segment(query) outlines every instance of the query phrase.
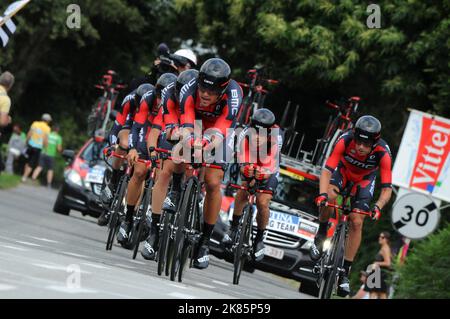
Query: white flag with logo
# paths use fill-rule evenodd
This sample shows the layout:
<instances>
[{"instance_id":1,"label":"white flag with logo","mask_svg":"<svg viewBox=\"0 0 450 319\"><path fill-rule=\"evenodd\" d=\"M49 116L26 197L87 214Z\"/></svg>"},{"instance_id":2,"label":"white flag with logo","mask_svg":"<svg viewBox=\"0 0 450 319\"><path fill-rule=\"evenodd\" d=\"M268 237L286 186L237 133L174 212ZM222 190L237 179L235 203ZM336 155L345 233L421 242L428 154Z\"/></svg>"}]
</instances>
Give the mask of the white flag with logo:
<instances>
[{"instance_id":1,"label":"white flag with logo","mask_svg":"<svg viewBox=\"0 0 450 319\"><path fill-rule=\"evenodd\" d=\"M17 23L13 20L13 16L19 11L26 5L28 4L30 0L21 0L13 3L8 6L3 15L4 16L0 15L0 42L3 47L5 47L9 41L9 40L16 30L16 25Z\"/></svg>"}]
</instances>

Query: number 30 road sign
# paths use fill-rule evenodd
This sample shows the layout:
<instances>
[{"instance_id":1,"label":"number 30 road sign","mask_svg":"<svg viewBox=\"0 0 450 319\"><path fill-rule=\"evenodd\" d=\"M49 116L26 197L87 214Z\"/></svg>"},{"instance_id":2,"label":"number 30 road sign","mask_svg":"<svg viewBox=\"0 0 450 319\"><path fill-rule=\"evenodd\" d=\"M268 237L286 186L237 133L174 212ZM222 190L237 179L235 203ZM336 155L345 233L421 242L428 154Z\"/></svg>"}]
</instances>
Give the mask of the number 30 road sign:
<instances>
[{"instance_id":1,"label":"number 30 road sign","mask_svg":"<svg viewBox=\"0 0 450 319\"><path fill-rule=\"evenodd\" d=\"M409 193L399 198L393 206L392 215L392 223L395 229L402 235L411 239L420 239L425 237L432 233L435 230L439 223L440 215L439 209L431 198L426 195L418 193Z\"/></svg>"}]
</instances>

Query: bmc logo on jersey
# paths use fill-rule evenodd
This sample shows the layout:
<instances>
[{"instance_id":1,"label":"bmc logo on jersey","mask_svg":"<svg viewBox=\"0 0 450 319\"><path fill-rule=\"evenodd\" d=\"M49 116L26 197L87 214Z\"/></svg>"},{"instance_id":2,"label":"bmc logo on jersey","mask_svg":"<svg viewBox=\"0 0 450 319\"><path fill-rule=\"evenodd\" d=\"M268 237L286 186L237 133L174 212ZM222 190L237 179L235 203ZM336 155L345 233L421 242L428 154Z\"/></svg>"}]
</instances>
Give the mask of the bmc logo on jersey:
<instances>
[{"instance_id":1,"label":"bmc logo on jersey","mask_svg":"<svg viewBox=\"0 0 450 319\"><path fill-rule=\"evenodd\" d=\"M236 116L238 112L239 106L239 97L237 89L232 89L231 92L231 111L234 117L235 116Z\"/></svg>"},{"instance_id":2,"label":"bmc logo on jersey","mask_svg":"<svg viewBox=\"0 0 450 319\"><path fill-rule=\"evenodd\" d=\"M135 94L130 94L128 95L124 98L124 99L122 103L122 105L126 104L126 103L135 98Z\"/></svg>"},{"instance_id":3,"label":"bmc logo on jersey","mask_svg":"<svg viewBox=\"0 0 450 319\"><path fill-rule=\"evenodd\" d=\"M181 102L184 98L185 93L186 94L189 89L190 88L196 83L197 79L195 78L193 78L186 84L182 87L179 94L181 95L179 97L180 99Z\"/></svg>"},{"instance_id":4,"label":"bmc logo on jersey","mask_svg":"<svg viewBox=\"0 0 450 319\"><path fill-rule=\"evenodd\" d=\"M359 168L366 169L368 170L376 167L376 163L372 162L374 161L368 162L362 162L347 155L344 157L346 161L355 166Z\"/></svg>"},{"instance_id":5,"label":"bmc logo on jersey","mask_svg":"<svg viewBox=\"0 0 450 319\"><path fill-rule=\"evenodd\" d=\"M142 102L153 94L153 90L149 90L151 91L147 91L142 97L140 103L142 103Z\"/></svg>"}]
</instances>

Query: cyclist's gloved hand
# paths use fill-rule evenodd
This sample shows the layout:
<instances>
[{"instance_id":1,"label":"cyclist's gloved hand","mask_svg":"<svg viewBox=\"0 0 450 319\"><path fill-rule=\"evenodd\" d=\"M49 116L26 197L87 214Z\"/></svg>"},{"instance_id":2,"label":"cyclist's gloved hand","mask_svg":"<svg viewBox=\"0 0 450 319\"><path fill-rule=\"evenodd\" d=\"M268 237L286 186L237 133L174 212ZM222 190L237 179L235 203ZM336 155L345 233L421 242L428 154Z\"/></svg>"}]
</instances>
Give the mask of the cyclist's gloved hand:
<instances>
[{"instance_id":1,"label":"cyclist's gloved hand","mask_svg":"<svg viewBox=\"0 0 450 319\"><path fill-rule=\"evenodd\" d=\"M381 217L381 210L378 205L375 205L372 210L371 212L372 214L372 220L378 221Z\"/></svg>"},{"instance_id":2,"label":"cyclist's gloved hand","mask_svg":"<svg viewBox=\"0 0 450 319\"><path fill-rule=\"evenodd\" d=\"M152 167L156 167L157 166L158 154L155 152L151 152L149 158L150 156L150 159L152 163Z\"/></svg>"},{"instance_id":3,"label":"cyclist's gloved hand","mask_svg":"<svg viewBox=\"0 0 450 319\"><path fill-rule=\"evenodd\" d=\"M254 177L254 172L255 170L253 164L247 164L249 165L245 165L242 169L242 174L243 174L245 178L250 179Z\"/></svg>"},{"instance_id":4,"label":"cyclist's gloved hand","mask_svg":"<svg viewBox=\"0 0 450 319\"><path fill-rule=\"evenodd\" d=\"M139 155L136 149L131 149L128 154L127 157L127 158L131 165L132 164L136 163L139 158Z\"/></svg>"},{"instance_id":5,"label":"cyclist's gloved hand","mask_svg":"<svg viewBox=\"0 0 450 319\"><path fill-rule=\"evenodd\" d=\"M256 169L255 167L255 179L260 181L262 180L266 180L270 178L271 174L270 170L266 169L268 168L261 167L257 167Z\"/></svg>"},{"instance_id":6,"label":"cyclist's gloved hand","mask_svg":"<svg viewBox=\"0 0 450 319\"><path fill-rule=\"evenodd\" d=\"M326 193L322 193L320 194L315 199L315 204L319 207L324 207L326 204L328 200L328 194Z\"/></svg>"}]
</instances>

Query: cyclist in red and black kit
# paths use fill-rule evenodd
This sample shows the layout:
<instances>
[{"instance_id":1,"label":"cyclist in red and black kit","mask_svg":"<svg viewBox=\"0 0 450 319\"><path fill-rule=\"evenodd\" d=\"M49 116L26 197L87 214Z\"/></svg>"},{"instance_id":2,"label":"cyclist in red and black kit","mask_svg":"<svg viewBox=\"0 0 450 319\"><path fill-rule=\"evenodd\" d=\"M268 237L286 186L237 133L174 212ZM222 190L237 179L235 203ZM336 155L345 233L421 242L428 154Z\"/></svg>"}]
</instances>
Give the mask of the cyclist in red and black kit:
<instances>
[{"instance_id":1,"label":"cyclist in red and black kit","mask_svg":"<svg viewBox=\"0 0 450 319\"><path fill-rule=\"evenodd\" d=\"M115 122L109 134L108 142L112 146L118 144L117 153L121 155L126 155L128 151L128 139L131 127L132 126L135 114L143 95L154 88L152 84L146 83L141 85L126 96L123 100L119 112L117 113ZM113 169L110 182L104 188L101 195L101 201L105 207L109 207L112 200L115 188L119 181L120 177L120 168L123 162L123 160L114 157L112 164ZM99 225L106 225L107 219L106 212L100 216L98 221Z\"/></svg>"},{"instance_id":2,"label":"cyclist in red and black kit","mask_svg":"<svg viewBox=\"0 0 450 319\"><path fill-rule=\"evenodd\" d=\"M153 188L152 195L152 213L150 233L145 242L141 253L144 259L153 260L158 247L159 239L159 223L162 210L171 211L175 212L176 204L180 197L182 181L184 169L184 165L176 163L170 159L166 159L161 171L158 172L158 178ZM153 123L148 143L149 147L157 147L169 150L173 149L172 134L177 135L177 131L179 127L179 96L182 87L186 84L197 79L198 75L198 70L190 69L183 72L162 91L162 96L161 107L159 111L163 120L157 123ZM172 182L169 194L166 196L171 178ZM156 152L149 155L156 156Z\"/></svg>"},{"instance_id":3,"label":"cyclist in red and black kit","mask_svg":"<svg viewBox=\"0 0 450 319\"><path fill-rule=\"evenodd\" d=\"M242 186L248 186L248 183L256 183L257 189L275 192L278 184L277 178L279 165L280 153L283 142L279 126L275 124L275 116L269 109L263 108L255 111L250 118L249 127L245 128L239 136L236 152L239 159L241 176L242 176ZM263 241L270 214L269 204L272 198L272 194L266 193L259 193L256 196L257 216L256 214L257 226L257 232L253 244L253 259L260 262L264 257L265 246ZM243 210L248 201L248 195L246 190L239 190L236 194L233 215L230 228L223 238L222 243L227 247L231 247L235 241L236 234Z\"/></svg>"},{"instance_id":4,"label":"cyclist in red and black kit","mask_svg":"<svg viewBox=\"0 0 450 319\"><path fill-rule=\"evenodd\" d=\"M359 209L366 212L371 211L373 220L378 220L381 216L381 210L389 202L392 193L391 180L391 175L392 158L390 150L386 142L381 139L381 123L375 117L366 115L359 118L353 130L343 133L337 141L330 156L327 161L320 178L320 195L315 199L316 205L320 207L319 228L310 252L312 260L318 260L322 254L323 244L327 234L328 220L334 208L324 206L327 201L333 202L341 191L348 190L348 184L352 185L351 194L355 194L352 203L352 209ZM352 263L360 246L364 216L359 214L350 214L349 218L350 224L348 238L345 250L344 271L339 278L337 294L344 297L350 293L349 282L348 278ZM370 205L374 192L376 175L378 170L380 171L381 183L381 194L371 210Z\"/></svg>"},{"instance_id":5,"label":"cyclist in red and black kit","mask_svg":"<svg viewBox=\"0 0 450 319\"><path fill-rule=\"evenodd\" d=\"M235 128L237 115L242 103L243 93L241 88L237 82L231 79L231 68L223 59L213 58L208 60L201 66L198 79L187 84L181 89L180 104L180 123L183 129L183 136L189 135L184 140L190 147L203 148L203 154L212 154L216 149L215 163L221 165L225 170L228 155L232 157L232 149L228 150L227 145L230 138L234 138L234 134L229 132ZM204 205L204 222L203 233L196 249L194 267L201 269L208 267L209 263L209 241L220 210L222 197L220 188L224 175L224 171L211 168L205 168L205 175L206 195ZM203 136L201 140L194 136L194 123L197 118L202 122Z\"/></svg>"}]
</instances>

